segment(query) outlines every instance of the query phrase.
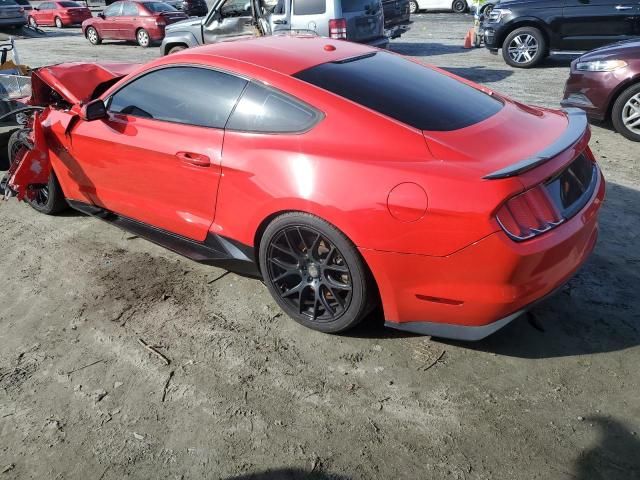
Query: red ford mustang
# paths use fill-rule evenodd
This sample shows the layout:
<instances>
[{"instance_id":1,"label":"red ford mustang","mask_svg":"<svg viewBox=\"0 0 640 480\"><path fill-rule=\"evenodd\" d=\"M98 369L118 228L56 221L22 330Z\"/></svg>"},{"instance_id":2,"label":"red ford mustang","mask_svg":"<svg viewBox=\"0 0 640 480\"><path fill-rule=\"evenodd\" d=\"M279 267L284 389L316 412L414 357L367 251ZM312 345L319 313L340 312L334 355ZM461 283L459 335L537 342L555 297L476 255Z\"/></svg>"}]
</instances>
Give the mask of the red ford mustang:
<instances>
[{"instance_id":1,"label":"red ford mustang","mask_svg":"<svg viewBox=\"0 0 640 480\"><path fill-rule=\"evenodd\" d=\"M521 314L526 309L564 284L586 259L596 244L598 212L605 194L605 182L588 146L590 132L583 112L532 108L438 69L362 45L326 39L275 36L190 49L140 66L124 65L70 64L41 68L34 74L32 104L45 107L11 143L14 161L5 181L9 190L43 213L55 213L67 205L120 227L195 260L263 279L280 307L296 321L323 332L339 332L354 326L380 301L389 327L437 336L473 340L485 337Z\"/></svg>"}]
</instances>

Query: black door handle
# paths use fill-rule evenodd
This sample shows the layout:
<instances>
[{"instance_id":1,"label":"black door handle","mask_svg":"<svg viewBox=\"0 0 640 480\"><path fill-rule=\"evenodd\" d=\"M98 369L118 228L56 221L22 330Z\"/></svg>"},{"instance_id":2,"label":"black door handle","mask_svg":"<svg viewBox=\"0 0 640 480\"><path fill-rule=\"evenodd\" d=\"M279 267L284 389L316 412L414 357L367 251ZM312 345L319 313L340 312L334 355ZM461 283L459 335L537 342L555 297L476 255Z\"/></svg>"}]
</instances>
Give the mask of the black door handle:
<instances>
[{"instance_id":1,"label":"black door handle","mask_svg":"<svg viewBox=\"0 0 640 480\"><path fill-rule=\"evenodd\" d=\"M285 25L287 24L287 20L281 19L283 20L278 19L280 20L274 20L273 23L279 25Z\"/></svg>"}]
</instances>

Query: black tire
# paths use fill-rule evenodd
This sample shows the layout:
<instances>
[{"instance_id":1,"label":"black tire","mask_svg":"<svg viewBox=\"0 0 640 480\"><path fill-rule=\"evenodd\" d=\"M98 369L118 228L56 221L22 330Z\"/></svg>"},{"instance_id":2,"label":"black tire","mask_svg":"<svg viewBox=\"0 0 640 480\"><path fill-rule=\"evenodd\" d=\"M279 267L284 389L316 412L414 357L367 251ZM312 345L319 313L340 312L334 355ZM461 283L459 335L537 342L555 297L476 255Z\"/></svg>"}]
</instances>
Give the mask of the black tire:
<instances>
[{"instance_id":1,"label":"black tire","mask_svg":"<svg viewBox=\"0 0 640 480\"><path fill-rule=\"evenodd\" d=\"M454 0L452 4L452 10L456 13L463 13L467 11L468 6L465 0Z\"/></svg>"},{"instance_id":2,"label":"black tire","mask_svg":"<svg viewBox=\"0 0 640 480\"><path fill-rule=\"evenodd\" d=\"M636 84L629 87L620 94L613 105L611 116L612 123L616 131L628 139L636 142L640 142L640 123L636 125L635 122L640 122L640 89L640 84ZM635 115L639 115L637 118Z\"/></svg>"},{"instance_id":3,"label":"black tire","mask_svg":"<svg viewBox=\"0 0 640 480\"><path fill-rule=\"evenodd\" d=\"M92 45L99 45L103 42L98 32L94 27L90 26L86 29L85 34L86 37Z\"/></svg>"},{"instance_id":4,"label":"black tire","mask_svg":"<svg viewBox=\"0 0 640 480\"><path fill-rule=\"evenodd\" d=\"M265 283L271 294L283 311L297 322L309 328L326 333L337 333L350 329L360 322L375 305L375 287L364 261L351 241L335 227L322 219L306 213L293 212L279 215L268 225L261 239L259 250L259 261Z\"/></svg>"},{"instance_id":5,"label":"black tire","mask_svg":"<svg viewBox=\"0 0 640 480\"><path fill-rule=\"evenodd\" d=\"M61 18L56 16L54 20L54 25L55 23L56 28L60 29L64 28L64 23L63 25Z\"/></svg>"},{"instance_id":6,"label":"black tire","mask_svg":"<svg viewBox=\"0 0 640 480\"><path fill-rule=\"evenodd\" d=\"M535 66L541 62L545 57L547 52L547 42L542 32L538 29L534 27L522 27L515 30L508 35L504 41L502 47L502 54L506 63L513 67L520 68L530 68Z\"/></svg>"},{"instance_id":7,"label":"black tire","mask_svg":"<svg viewBox=\"0 0 640 480\"><path fill-rule=\"evenodd\" d=\"M26 200L28 204L38 212L49 215L53 215L67 209L68 205L55 174L52 170L47 184L36 188L35 197L31 199L27 197ZM8 153L11 164L17 156L25 154L25 151L32 147L26 139L25 130L18 130L11 135L8 144Z\"/></svg>"},{"instance_id":8,"label":"black tire","mask_svg":"<svg viewBox=\"0 0 640 480\"><path fill-rule=\"evenodd\" d=\"M187 46L183 45L175 45L169 49L167 53L168 55L182 51L188 48Z\"/></svg>"},{"instance_id":9,"label":"black tire","mask_svg":"<svg viewBox=\"0 0 640 480\"><path fill-rule=\"evenodd\" d=\"M136 40L139 46L143 48L148 48L151 44L152 42L148 32L143 28L141 28L136 31Z\"/></svg>"},{"instance_id":10,"label":"black tire","mask_svg":"<svg viewBox=\"0 0 640 480\"><path fill-rule=\"evenodd\" d=\"M409 4L410 14L417 14L419 11L419 6L417 1L415 0L410 0Z\"/></svg>"}]
</instances>

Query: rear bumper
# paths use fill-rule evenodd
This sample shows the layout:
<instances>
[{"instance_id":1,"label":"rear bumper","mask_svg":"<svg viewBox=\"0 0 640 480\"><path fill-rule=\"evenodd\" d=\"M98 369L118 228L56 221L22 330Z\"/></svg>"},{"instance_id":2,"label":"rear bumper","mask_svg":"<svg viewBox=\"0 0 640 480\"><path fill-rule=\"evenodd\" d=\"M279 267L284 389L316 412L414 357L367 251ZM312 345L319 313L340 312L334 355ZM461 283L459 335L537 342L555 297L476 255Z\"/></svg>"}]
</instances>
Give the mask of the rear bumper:
<instances>
[{"instance_id":1,"label":"rear bumper","mask_svg":"<svg viewBox=\"0 0 640 480\"><path fill-rule=\"evenodd\" d=\"M86 20L93 17L91 16L93 15L89 14L88 15L76 16L62 16L60 17L64 26L67 26L80 25Z\"/></svg>"},{"instance_id":2,"label":"rear bumper","mask_svg":"<svg viewBox=\"0 0 640 480\"><path fill-rule=\"evenodd\" d=\"M429 335L466 340L479 340L494 332L522 314L528 308L559 288L571 278L586 260L595 246L598 233L598 212L605 194L604 178L599 172L598 184L591 199L581 211L562 225L534 239L518 243L511 240L501 230L447 257L433 257L360 249L376 279L381 295L387 326Z\"/></svg>"},{"instance_id":3,"label":"rear bumper","mask_svg":"<svg viewBox=\"0 0 640 480\"><path fill-rule=\"evenodd\" d=\"M0 18L0 26L23 26L27 24L27 20L26 17L22 17L6 18Z\"/></svg>"}]
</instances>

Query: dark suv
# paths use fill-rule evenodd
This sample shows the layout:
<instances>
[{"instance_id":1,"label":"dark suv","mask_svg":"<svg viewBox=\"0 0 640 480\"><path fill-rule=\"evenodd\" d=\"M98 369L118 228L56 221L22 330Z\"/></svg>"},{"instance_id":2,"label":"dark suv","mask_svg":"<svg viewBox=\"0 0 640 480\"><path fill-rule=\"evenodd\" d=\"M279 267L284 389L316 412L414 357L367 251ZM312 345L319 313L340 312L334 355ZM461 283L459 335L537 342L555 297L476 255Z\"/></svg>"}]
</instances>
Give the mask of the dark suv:
<instances>
[{"instance_id":1,"label":"dark suv","mask_svg":"<svg viewBox=\"0 0 640 480\"><path fill-rule=\"evenodd\" d=\"M615 42L626 40L640 35L640 6L637 0L501 0L483 22L485 46L494 52L501 48L504 59L511 66L523 68L534 67L552 52L582 52Z\"/></svg>"}]
</instances>

